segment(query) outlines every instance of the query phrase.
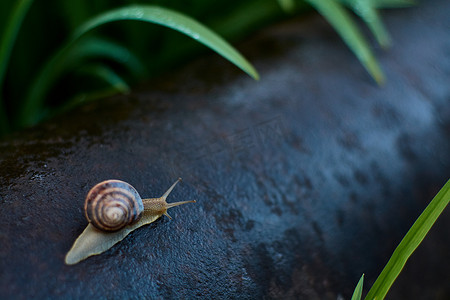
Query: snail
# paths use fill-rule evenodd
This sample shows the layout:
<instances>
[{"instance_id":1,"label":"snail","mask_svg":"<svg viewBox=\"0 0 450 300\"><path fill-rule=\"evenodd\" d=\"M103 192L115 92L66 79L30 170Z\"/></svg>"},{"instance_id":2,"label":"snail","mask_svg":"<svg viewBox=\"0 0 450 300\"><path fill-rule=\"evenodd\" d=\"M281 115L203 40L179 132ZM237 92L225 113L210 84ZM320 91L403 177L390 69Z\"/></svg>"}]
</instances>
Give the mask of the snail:
<instances>
[{"instance_id":1,"label":"snail","mask_svg":"<svg viewBox=\"0 0 450 300\"><path fill-rule=\"evenodd\" d=\"M183 204L196 202L195 200L167 203L166 199L176 185L182 179L180 178L159 198L142 199L134 187L124 181L116 180L107 180L97 184L89 191L85 201L84 209L86 217L89 223L83 233L78 237L65 257L65 263L69 265L75 264L93 255L101 254L126 237L129 233L142 226L153 222L163 215L165 215L170 219L172 219L167 212L169 208Z\"/></svg>"}]
</instances>

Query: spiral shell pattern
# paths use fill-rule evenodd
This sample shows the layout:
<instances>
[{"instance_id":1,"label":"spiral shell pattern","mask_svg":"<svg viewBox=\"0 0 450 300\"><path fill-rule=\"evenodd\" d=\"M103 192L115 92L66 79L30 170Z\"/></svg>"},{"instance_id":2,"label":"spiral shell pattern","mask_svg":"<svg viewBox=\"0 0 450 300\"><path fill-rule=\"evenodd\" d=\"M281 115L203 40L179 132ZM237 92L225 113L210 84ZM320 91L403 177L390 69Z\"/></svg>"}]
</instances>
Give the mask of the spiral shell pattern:
<instances>
[{"instance_id":1,"label":"spiral shell pattern","mask_svg":"<svg viewBox=\"0 0 450 300\"><path fill-rule=\"evenodd\" d=\"M99 229L105 231L116 231L139 220L144 209L142 200L137 191L128 183L118 180L108 180L98 184L91 189L86 197L85 206L85 212L87 220L94 226Z\"/></svg>"}]
</instances>

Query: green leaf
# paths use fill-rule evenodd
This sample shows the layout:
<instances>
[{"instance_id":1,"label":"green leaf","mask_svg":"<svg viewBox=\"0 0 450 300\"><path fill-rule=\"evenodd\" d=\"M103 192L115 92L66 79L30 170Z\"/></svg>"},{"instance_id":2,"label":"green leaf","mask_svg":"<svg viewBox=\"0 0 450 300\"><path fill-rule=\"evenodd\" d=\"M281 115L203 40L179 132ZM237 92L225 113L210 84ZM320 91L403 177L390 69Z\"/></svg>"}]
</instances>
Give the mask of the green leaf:
<instances>
[{"instance_id":1,"label":"green leaf","mask_svg":"<svg viewBox=\"0 0 450 300\"><path fill-rule=\"evenodd\" d=\"M10 58L11 52L14 45L20 28L22 24L24 18L34 0L21 0L17 1L7 22L4 30L0 39L0 135L1 135L7 132L9 127L9 123L6 111L4 104L3 93L3 84L5 75Z\"/></svg>"},{"instance_id":2,"label":"green leaf","mask_svg":"<svg viewBox=\"0 0 450 300\"><path fill-rule=\"evenodd\" d=\"M385 28L378 12L374 5L373 1L361 0L338 0L342 3L350 7L354 12L360 16L369 28L374 35L380 45L385 48L389 47L391 44L391 39L389 34Z\"/></svg>"},{"instance_id":3,"label":"green leaf","mask_svg":"<svg viewBox=\"0 0 450 300\"><path fill-rule=\"evenodd\" d=\"M80 73L80 76L89 76L96 77L106 82L108 86L102 89L97 88L96 90L87 92L85 91L69 99L58 107L48 112L49 116L52 116L60 114L74 108L82 103L88 102L111 96L120 93L127 94L130 90L130 88L126 82L108 66L100 64L92 64L81 67L76 73Z\"/></svg>"},{"instance_id":4,"label":"green leaf","mask_svg":"<svg viewBox=\"0 0 450 300\"><path fill-rule=\"evenodd\" d=\"M376 8L368 7L364 10L359 12L361 17L374 35L380 45L384 48L388 48L391 44L391 38L383 23L379 14ZM362 1L357 1L360 2Z\"/></svg>"},{"instance_id":5,"label":"green leaf","mask_svg":"<svg viewBox=\"0 0 450 300\"><path fill-rule=\"evenodd\" d=\"M363 284L364 278L364 274L363 274L358 282L357 286L356 287L352 296L351 300L360 300L362 296Z\"/></svg>"},{"instance_id":6,"label":"green leaf","mask_svg":"<svg viewBox=\"0 0 450 300\"><path fill-rule=\"evenodd\" d=\"M70 110L84 103L99 100L105 98L110 97L117 94L117 88L109 86L110 87L94 91L84 92L78 94L67 101L66 101L59 107L49 112L50 117L58 115Z\"/></svg>"},{"instance_id":7,"label":"green leaf","mask_svg":"<svg viewBox=\"0 0 450 300\"><path fill-rule=\"evenodd\" d=\"M417 5L417 1L413 0L368 0L366 1L372 4L370 5L376 8L394 8L411 7L409 6Z\"/></svg>"},{"instance_id":8,"label":"green leaf","mask_svg":"<svg viewBox=\"0 0 450 300\"><path fill-rule=\"evenodd\" d=\"M281 8L287 13L293 13L295 9L295 1L293 0L277 0Z\"/></svg>"},{"instance_id":9,"label":"green leaf","mask_svg":"<svg viewBox=\"0 0 450 300\"><path fill-rule=\"evenodd\" d=\"M439 216L450 202L450 179L447 182L422 213L412 226L395 250L393 254L365 298L366 300L379 299L383 299L396 279L406 263L408 259L422 241L433 225Z\"/></svg>"},{"instance_id":10,"label":"green leaf","mask_svg":"<svg viewBox=\"0 0 450 300\"><path fill-rule=\"evenodd\" d=\"M109 11L98 16L87 22L78 29L73 36L73 40L75 40L87 32L103 24L124 20L134 20L148 22L158 24L173 29L182 33L205 45L224 57L255 79L259 79L259 75L252 65L237 51L227 42L222 38L206 27L195 20L178 12L157 6L141 5L134 5Z\"/></svg>"},{"instance_id":11,"label":"green leaf","mask_svg":"<svg viewBox=\"0 0 450 300\"><path fill-rule=\"evenodd\" d=\"M22 24L23 20L31 5L34 0L22 0L17 2L13 10L7 23L1 39L0 46L0 88L2 85L3 81L13 46L15 42L20 28Z\"/></svg>"},{"instance_id":12,"label":"green leaf","mask_svg":"<svg viewBox=\"0 0 450 300\"><path fill-rule=\"evenodd\" d=\"M109 59L128 67L135 77L142 77L146 72L140 60L136 57L126 48L116 43L98 38L90 38L81 40L71 46L66 46L60 49L56 55L48 62L34 81L26 98L19 117L22 126L26 126L35 123L44 117L41 111L44 104L45 96L48 91L51 87L62 75L79 66L86 60L94 58Z\"/></svg>"},{"instance_id":13,"label":"green leaf","mask_svg":"<svg viewBox=\"0 0 450 300\"><path fill-rule=\"evenodd\" d=\"M21 126L25 126L33 124L43 117L41 113L44 102L44 97L51 85L58 77L62 73L78 62L75 58L85 56L81 50L77 49L73 50L77 45L80 38L89 31L108 23L125 20L131 20L149 22L165 26L181 32L204 44L235 64L254 78L258 79L259 75L250 63L230 45L218 35L196 21L179 13L170 10L155 6L136 6L134 5L109 11L91 19L79 27L69 42L59 49L50 61L46 64L34 83L24 104L19 119Z\"/></svg>"},{"instance_id":14,"label":"green leaf","mask_svg":"<svg viewBox=\"0 0 450 300\"><path fill-rule=\"evenodd\" d=\"M384 81L384 76L374 56L371 51L369 46L355 23L343 6L334 0L305 0L309 3L323 15L328 20L351 50L352 50L362 64L378 84L382 84Z\"/></svg>"},{"instance_id":15,"label":"green leaf","mask_svg":"<svg viewBox=\"0 0 450 300\"><path fill-rule=\"evenodd\" d=\"M66 62L68 67L72 68L80 63L80 61L97 57L103 59L108 59L124 66L137 78L141 78L147 74L147 71L142 61L127 48L117 43L101 38L88 38L81 40L67 52Z\"/></svg>"},{"instance_id":16,"label":"green leaf","mask_svg":"<svg viewBox=\"0 0 450 300\"><path fill-rule=\"evenodd\" d=\"M122 79L119 75L106 65L100 64L95 64L93 65L89 65L80 69L79 71L88 75L96 77L104 81L105 82L118 92L123 93L127 93L130 91L130 87L128 85L125 80Z\"/></svg>"}]
</instances>

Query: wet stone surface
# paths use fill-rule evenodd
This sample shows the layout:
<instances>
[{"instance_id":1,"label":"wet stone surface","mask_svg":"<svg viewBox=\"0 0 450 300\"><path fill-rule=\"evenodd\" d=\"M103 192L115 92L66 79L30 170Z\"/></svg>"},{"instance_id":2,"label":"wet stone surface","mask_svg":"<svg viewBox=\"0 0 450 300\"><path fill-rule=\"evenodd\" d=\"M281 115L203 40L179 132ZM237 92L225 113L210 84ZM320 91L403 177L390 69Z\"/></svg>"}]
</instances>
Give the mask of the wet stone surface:
<instances>
[{"instance_id":1,"label":"wet stone surface","mask_svg":"<svg viewBox=\"0 0 450 300\"><path fill-rule=\"evenodd\" d=\"M319 17L291 21L263 31L239 47L256 66L263 78L257 83L216 55L202 59L127 96L119 96L82 107L71 113L14 136L0 143L0 298L245 298L349 299L361 274L366 273L365 289L371 285L406 231L449 176L450 162L450 73L449 2L435 1L414 8L386 13L386 23L396 44L390 51L377 53L388 79L384 87L377 87L328 25ZM72 266L64 266L64 256L87 224L82 210L84 198L91 187L104 179L121 179L133 185L143 197L159 197L178 176L184 178L169 197L168 202L197 199L197 203L173 208L171 222L165 217L136 231L107 252ZM447 209L410 261L389 295L390 299L449 299L450 216Z\"/></svg>"}]
</instances>

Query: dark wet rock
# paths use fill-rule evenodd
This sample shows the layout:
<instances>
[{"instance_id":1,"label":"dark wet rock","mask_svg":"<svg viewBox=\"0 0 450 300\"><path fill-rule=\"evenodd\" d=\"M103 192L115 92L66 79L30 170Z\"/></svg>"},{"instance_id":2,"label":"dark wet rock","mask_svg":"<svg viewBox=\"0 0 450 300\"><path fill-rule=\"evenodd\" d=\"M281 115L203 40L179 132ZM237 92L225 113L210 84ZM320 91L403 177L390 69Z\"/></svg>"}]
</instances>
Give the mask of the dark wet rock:
<instances>
[{"instance_id":1,"label":"dark wet rock","mask_svg":"<svg viewBox=\"0 0 450 300\"><path fill-rule=\"evenodd\" d=\"M127 96L120 96L84 106L73 112L10 138L0 144L0 298L257 298L348 299L362 273L366 274L365 288L371 285L406 231L449 176L450 162L450 35L450 2L434 1L415 8L389 12L385 20L396 44L390 51L377 53L389 79L383 88L377 87L328 25L318 17L288 22L263 31L239 48L254 62L263 78L256 83L216 55L198 61ZM136 231L109 251L73 266L64 266L64 256L86 225L82 209L85 195L92 186L105 179L115 178L129 182L145 197L160 196L179 175L185 180L171 194L169 201L197 199L197 203L172 209L170 222L166 217ZM389 295L391 299L449 299L450 218L448 209L410 261Z\"/></svg>"}]
</instances>

